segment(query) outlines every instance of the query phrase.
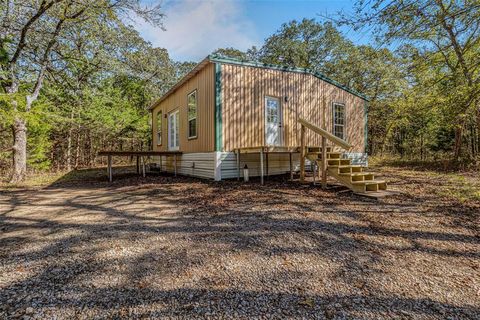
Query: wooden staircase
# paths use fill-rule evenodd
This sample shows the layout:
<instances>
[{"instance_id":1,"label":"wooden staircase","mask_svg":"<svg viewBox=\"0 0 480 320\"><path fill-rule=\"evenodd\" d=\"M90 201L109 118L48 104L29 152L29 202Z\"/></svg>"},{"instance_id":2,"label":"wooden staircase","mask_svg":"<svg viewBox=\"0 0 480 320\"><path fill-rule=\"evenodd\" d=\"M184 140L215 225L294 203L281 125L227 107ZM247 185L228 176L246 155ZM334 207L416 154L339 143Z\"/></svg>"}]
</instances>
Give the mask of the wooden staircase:
<instances>
[{"instance_id":1,"label":"wooden staircase","mask_svg":"<svg viewBox=\"0 0 480 320\"><path fill-rule=\"evenodd\" d=\"M301 147L300 180L304 182L305 174L305 160L308 159L314 164L314 180L316 175L315 169L318 165L322 180L322 187L326 189L327 179L327 174L333 177L341 183L356 193L363 194L376 193L387 189L387 183L382 180L376 180L373 173L365 171L366 167L352 164L350 159L343 158L343 151L350 150L353 146L344 140L337 137L325 130L299 117L299 122L301 125ZM305 145L305 129L311 130L322 137L322 147L309 147ZM333 146L327 146L328 139Z\"/></svg>"},{"instance_id":2,"label":"wooden staircase","mask_svg":"<svg viewBox=\"0 0 480 320\"><path fill-rule=\"evenodd\" d=\"M388 189L385 181L381 180L376 180L373 173L364 171L368 168L367 167L358 165L352 165L350 159L342 158L343 153L331 147L326 147L326 162L327 166L326 169L328 174L353 191L359 193L364 193L375 192ZM307 147L306 157L312 162L320 168L322 160L322 147Z\"/></svg>"}]
</instances>

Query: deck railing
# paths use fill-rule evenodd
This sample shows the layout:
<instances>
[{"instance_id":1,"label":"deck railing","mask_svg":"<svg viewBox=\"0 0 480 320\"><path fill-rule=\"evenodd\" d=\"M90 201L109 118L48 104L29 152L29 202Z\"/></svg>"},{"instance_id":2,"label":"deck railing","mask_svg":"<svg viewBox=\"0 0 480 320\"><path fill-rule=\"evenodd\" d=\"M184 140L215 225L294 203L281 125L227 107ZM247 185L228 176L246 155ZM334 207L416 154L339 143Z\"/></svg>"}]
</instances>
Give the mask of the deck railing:
<instances>
[{"instance_id":1,"label":"deck railing","mask_svg":"<svg viewBox=\"0 0 480 320\"><path fill-rule=\"evenodd\" d=\"M301 125L301 146L300 150L301 154L300 171L300 180L302 183L305 179L305 164L306 152L305 135L306 127L322 137L322 141L321 145L322 149L322 153L320 169L322 176L322 188L326 188L327 174L327 150L326 152L327 144L327 140L331 141L333 144L338 146L346 150L350 150L353 146L346 141L313 124L302 118L299 118L298 121Z\"/></svg>"}]
</instances>

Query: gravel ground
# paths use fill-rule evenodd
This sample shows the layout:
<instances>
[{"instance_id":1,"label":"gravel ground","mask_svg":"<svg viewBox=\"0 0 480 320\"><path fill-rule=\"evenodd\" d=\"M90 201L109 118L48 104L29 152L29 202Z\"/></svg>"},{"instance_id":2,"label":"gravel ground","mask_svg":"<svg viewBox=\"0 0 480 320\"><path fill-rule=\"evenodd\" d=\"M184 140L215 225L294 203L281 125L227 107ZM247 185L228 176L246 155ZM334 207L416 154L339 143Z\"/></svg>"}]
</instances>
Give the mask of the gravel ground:
<instances>
[{"instance_id":1,"label":"gravel ground","mask_svg":"<svg viewBox=\"0 0 480 320\"><path fill-rule=\"evenodd\" d=\"M426 178L418 174L411 183L401 180L394 183L404 194L377 201L368 200L351 195L270 179L264 188L253 182L247 185L234 181L218 183L186 178L152 176L142 179L127 175L110 185L101 178L69 183L62 182L37 190L0 191L0 319L19 318L30 319L183 318L306 319L480 319L480 252L479 217L480 207L477 203L463 204L435 196L425 188Z\"/></svg>"}]
</instances>

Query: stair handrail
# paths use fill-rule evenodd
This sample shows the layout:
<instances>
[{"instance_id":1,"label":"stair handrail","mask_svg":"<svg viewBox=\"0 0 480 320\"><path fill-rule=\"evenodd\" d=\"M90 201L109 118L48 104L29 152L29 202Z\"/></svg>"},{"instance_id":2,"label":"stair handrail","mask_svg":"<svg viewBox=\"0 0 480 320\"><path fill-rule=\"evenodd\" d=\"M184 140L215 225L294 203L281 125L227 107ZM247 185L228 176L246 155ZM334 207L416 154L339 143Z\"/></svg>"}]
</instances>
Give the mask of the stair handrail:
<instances>
[{"instance_id":1,"label":"stair handrail","mask_svg":"<svg viewBox=\"0 0 480 320\"><path fill-rule=\"evenodd\" d=\"M350 150L353 146L346 141L317 126L306 120L302 118L298 118L298 122L307 128L324 137L328 140L346 150Z\"/></svg>"}]
</instances>

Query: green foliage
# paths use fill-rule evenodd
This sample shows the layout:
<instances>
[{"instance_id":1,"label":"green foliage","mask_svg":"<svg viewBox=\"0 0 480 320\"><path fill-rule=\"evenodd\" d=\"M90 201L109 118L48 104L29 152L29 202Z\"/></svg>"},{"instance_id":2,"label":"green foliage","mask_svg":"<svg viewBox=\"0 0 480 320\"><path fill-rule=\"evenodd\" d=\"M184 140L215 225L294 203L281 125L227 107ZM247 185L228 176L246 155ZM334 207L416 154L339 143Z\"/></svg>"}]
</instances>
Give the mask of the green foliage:
<instances>
[{"instance_id":1,"label":"green foliage","mask_svg":"<svg viewBox=\"0 0 480 320\"><path fill-rule=\"evenodd\" d=\"M39 100L33 112L29 113L27 119L28 133L27 153L28 155L27 159L29 167L38 170L44 170L49 169L52 161L49 153L51 149L52 143L50 135L52 128L55 124L52 120L53 111L50 104Z\"/></svg>"},{"instance_id":2,"label":"green foliage","mask_svg":"<svg viewBox=\"0 0 480 320\"><path fill-rule=\"evenodd\" d=\"M307 68L322 72L328 71L329 66L336 63L353 45L350 41L346 40L336 28L329 22L323 23L319 23L313 19L304 19L299 22L295 20L286 23L274 34L266 39L265 43L259 51L260 58L263 62L277 64Z\"/></svg>"}]
</instances>

